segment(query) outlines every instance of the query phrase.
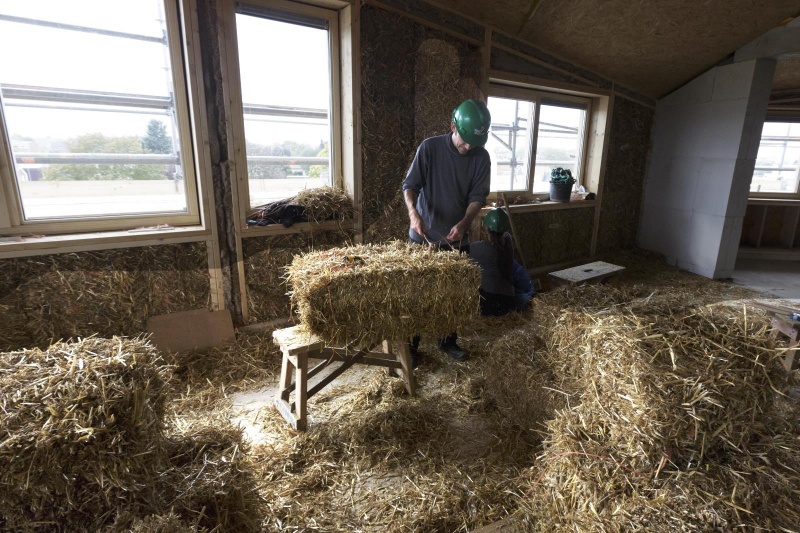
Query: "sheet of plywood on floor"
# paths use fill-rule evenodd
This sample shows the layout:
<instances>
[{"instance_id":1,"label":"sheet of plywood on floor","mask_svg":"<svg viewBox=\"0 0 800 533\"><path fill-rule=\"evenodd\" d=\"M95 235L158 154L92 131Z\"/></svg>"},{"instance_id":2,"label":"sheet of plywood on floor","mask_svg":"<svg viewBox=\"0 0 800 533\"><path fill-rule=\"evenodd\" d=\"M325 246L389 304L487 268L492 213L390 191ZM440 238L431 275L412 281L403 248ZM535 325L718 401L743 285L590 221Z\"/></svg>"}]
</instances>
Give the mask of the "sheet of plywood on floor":
<instances>
[{"instance_id":1,"label":"sheet of plywood on floor","mask_svg":"<svg viewBox=\"0 0 800 533\"><path fill-rule=\"evenodd\" d=\"M147 320L147 332L151 334L152 343L162 352L177 352L219 346L233 340L235 336L231 314L229 310L211 311L205 308L187 311L158 315Z\"/></svg>"},{"instance_id":2,"label":"sheet of plywood on floor","mask_svg":"<svg viewBox=\"0 0 800 533\"><path fill-rule=\"evenodd\" d=\"M756 9L751 0L731 0L727 2L694 2L687 0L672 2L631 2L627 0L575 0L571 2L545 2L518 36L523 39L581 65L588 66L623 84L656 98L660 98L720 61L733 51L773 28L786 18L797 14L797 0L778 0L760 3ZM665 44L670 49L665 54Z\"/></svg>"},{"instance_id":3,"label":"sheet of plywood on floor","mask_svg":"<svg viewBox=\"0 0 800 533\"><path fill-rule=\"evenodd\" d=\"M569 209L523 213L515 216L515 228L528 268L534 268L538 266L560 263L587 258L590 252L591 237L594 209Z\"/></svg>"}]
</instances>

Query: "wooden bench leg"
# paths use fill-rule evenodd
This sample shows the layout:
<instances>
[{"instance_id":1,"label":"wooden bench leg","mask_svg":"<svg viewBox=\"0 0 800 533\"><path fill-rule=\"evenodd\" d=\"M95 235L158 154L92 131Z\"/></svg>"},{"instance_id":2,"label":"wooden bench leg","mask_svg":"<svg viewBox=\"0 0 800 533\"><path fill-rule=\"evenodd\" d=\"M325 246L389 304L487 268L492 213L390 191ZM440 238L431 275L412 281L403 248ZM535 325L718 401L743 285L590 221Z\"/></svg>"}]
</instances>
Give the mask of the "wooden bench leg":
<instances>
[{"instance_id":1,"label":"wooden bench leg","mask_svg":"<svg viewBox=\"0 0 800 533\"><path fill-rule=\"evenodd\" d=\"M406 389L410 396L415 396L415 387L414 376L409 346L406 342L400 341L402 342L395 343L399 346L396 353L398 361L402 364L402 373Z\"/></svg>"},{"instance_id":2,"label":"wooden bench leg","mask_svg":"<svg viewBox=\"0 0 800 533\"><path fill-rule=\"evenodd\" d=\"M296 430L303 431L307 429L307 365L308 359L306 353L291 356L284 352L279 387L275 400L276 407L287 422ZM291 404L290 399L292 388L292 373L290 366L294 367L295 381L294 386L295 402Z\"/></svg>"},{"instance_id":3,"label":"wooden bench leg","mask_svg":"<svg viewBox=\"0 0 800 533\"><path fill-rule=\"evenodd\" d=\"M386 368L389 375L400 377L404 380L405 387L410 396L415 396L415 384L412 363L408 343L404 341L395 342L383 341L383 352L395 356L396 361L400 363L400 368Z\"/></svg>"}]
</instances>

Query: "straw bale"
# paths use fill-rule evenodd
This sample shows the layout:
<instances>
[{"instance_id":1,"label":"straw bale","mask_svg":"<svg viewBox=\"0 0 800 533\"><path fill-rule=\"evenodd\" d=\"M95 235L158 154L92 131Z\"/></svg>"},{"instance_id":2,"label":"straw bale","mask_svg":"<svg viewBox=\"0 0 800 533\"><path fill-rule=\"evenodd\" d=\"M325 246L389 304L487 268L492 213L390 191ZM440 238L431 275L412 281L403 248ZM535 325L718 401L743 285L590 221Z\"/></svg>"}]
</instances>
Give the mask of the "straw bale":
<instances>
[{"instance_id":1,"label":"straw bale","mask_svg":"<svg viewBox=\"0 0 800 533\"><path fill-rule=\"evenodd\" d=\"M765 425L763 437L721 461L680 469L668 463L641 471L629 464L615 446L604 441L602 435L582 432L578 419L585 415L592 416L591 410L579 408L562 414L552 422L551 445L539 459L539 464L526 474L530 489L523 506L529 531L587 531L620 532L635 530L658 531L726 531L737 529L793 530L800 517L800 502L797 498L797 484L800 467L800 440L797 435L770 434Z\"/></svg>"},{"instance_id":2,"label":"straw bale","mask_svg":"<svg viewBox=\"0 0 800 533\"><path fill-rule=\"evenodd\" d=\"M160 437L168 373L152 346L141 340L91 338L75 343L57 343L44 352L37 349L0 354L0 400L4 414L0 422L0 523L9 528L24 527L29 523L53 521L71 529L82 528L89 514L99 524L108 519L118 506L135 506L153 476L152 468L161 452Z\"/></svg>"},{"instance_id":3,"label":"straw bale","mask_svg":"<svg viewBox=\"0 0 800 533\"><path fill-rule=\"evenodd\" d=\"M304 325L311 331L333 345L345 346L350 344L372 346L383 340L404 339L417 335L440 337L457 330L477 315L479 302L480 269L469 258L456 252L434 252L428 247L398 242L381 245L361 245L296 256L286 274L292 289L292 300Z\"/></svg>"},{"instance_id":4,"label":"straw bale","mask_svg":"<svg viewBox=\"0 0 800 533\"><path fill-rule=\"evenodd\" d=\"M290 203L304 206L307 220L311 222L319 222L333 220L343 221L353 219L354 213L352 200L342 191L329 186L319 188L307 189L302 190L290 200Z\"/></svg>"},{"instance_id":5,"label":"straw bale","mask_svg":"<svg viewBox=\"0 0 800 533\"><path fill-rule=\"evenodd\" d=\"M769 409L775 383L780 380L773 341L766 334L766 321L755 319L748 320L729 307L700 308L693 314L671 318L661 313L652 315L622 310L603 316L564 311L553 329L553 341L560 345L565 355L564 371L575 375L584 403L602 414L604 430L616 446L647 464L658 463L663 456L676 463L701 461L707 453L716 453L721 446L738 449L749 440L754 419Z\"/></svg>"}]
</instances>

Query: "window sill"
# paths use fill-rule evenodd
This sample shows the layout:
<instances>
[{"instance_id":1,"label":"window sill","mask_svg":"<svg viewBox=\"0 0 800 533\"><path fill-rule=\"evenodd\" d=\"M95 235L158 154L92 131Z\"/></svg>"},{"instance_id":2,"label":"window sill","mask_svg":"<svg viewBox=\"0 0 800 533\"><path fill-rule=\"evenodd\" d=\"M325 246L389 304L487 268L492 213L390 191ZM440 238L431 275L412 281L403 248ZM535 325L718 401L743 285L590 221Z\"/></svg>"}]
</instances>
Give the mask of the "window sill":
<instances>
[{"instance_id":1,"label":"window sill","mask_svg":"<svg viewBox=\"0 0 800 533\"><path fill-rule=\"evenodd\" d=\"M241 238L271 236L309 232L316 230L326 231L339 230L352 230L355 226L355 221L351 219L342 221L332 220L318 223L302 222L298 222L287 228L280 224L273 224L266 226L248 226L244 227L241 233Z\"/></svg>"},{"instance_id":2,"label":"window sill","mask_svg":"<svg viewBox=\"0 0 800 533\"><path fill-rule=\"evenodd\" d=\"M541 211L560 210L584 208L589 208L597 206L597 200L575 200L570 202L534 201L527 203L509 205L509 210L512 214ZM487 212L492 206L488 206L483 208L482 212Z\"/></svg>"},{"instance_id":3,"label":"window sill","mask_svg":"<svg viewBox=\"0 0 800 533\"><path fill-rule=\"evenodd\" d=\"M0 237L0 259L72 252L91 251L107 249L202 241L207 240L211 234L210 230L200 226L175 227L171 226L153 226L121 231L82 233L63 235L25 235Z\"/></svg>"},{"instance_id":4,"label":"window sill","mask_svg":"<svg viewBox=\"0 0 800 533\"><path fill-rule=\"evenodd\" d=\"M748 205L773 205L796 206L800 205L800 199L796 198L776 198L754 197L749 197L748 200Z\"/></svg>"}]
</instances>

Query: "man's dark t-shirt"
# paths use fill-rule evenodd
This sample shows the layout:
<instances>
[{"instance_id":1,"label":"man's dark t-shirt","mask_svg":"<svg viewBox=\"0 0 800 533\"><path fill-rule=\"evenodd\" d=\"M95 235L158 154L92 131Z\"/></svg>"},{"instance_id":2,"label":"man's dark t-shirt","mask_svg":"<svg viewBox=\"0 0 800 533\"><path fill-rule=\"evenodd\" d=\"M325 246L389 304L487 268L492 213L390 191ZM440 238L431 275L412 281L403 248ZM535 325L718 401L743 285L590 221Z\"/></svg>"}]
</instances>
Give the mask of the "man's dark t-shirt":
<instances>
[{"instance_id":1,"label":"man's dark t-shirt","mask_svg":"<svg viewBox=\"0 0 800 533\"><path fill-rule=\"evenodd\" d=\"M410 189L418 193L417 207L429 240L434 241L443 241L453 227L464 217L468 205L474 201L485 205L490 186L490 173L491 163L489 154L484 147L475 147L462 156L452 143L452 133L427 138L420 145L403 182L403 191ZM409 228L409 236L412 241L421 242L425 239ZM468 230L461 241L468 244Z\"/></svg>"}]
</instances>

